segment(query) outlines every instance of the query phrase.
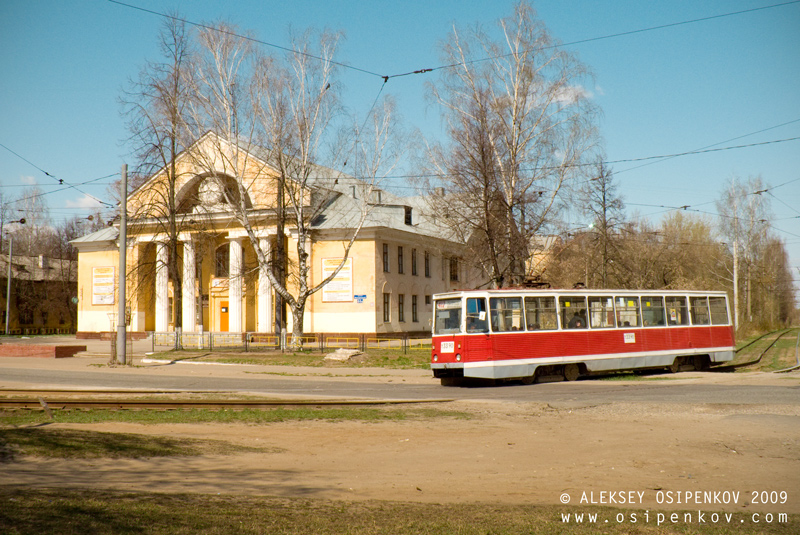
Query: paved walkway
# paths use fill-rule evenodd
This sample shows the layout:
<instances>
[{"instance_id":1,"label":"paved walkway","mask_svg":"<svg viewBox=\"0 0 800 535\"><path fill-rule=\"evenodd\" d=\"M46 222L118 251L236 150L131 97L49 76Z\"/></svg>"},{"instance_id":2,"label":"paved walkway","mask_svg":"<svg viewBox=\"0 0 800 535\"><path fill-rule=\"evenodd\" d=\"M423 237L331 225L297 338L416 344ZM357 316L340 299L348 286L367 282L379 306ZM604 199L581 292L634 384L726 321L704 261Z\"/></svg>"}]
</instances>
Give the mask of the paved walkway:
<instances>
[{"instance_id":1,"label":"paved walkway","mask_svg":"<svg viewBox=\"0 0 800 535\"><path fill-rule=\"evenodd\" d=\"M86 352L79 353L77 356L110 357L112 352L111 341L107 340L87 339L78 339L73 335L13 336L0 336L0 344L9 343L17 344L66 345L77 345L86 346ZM148 337L147 339L131 341L128 342L128 354L138 357L142 357L153 351L152 339Z\"/></svg>"},{"instance_id":2,"label":"paved walkway","mask_svg":"<svg viewBox=\"0 0 800 535\"><path fill-rule=\"evenodd\" d=\"M279 376L315 378L345 377L355 381L380 379L383 383L395 380L420 382L426 384L430 382L438 383L438 379L434 380L430 371L421 369L397 369L374 367L354 367L333 365L320 367L246 364L225 364L195 361L190 357L170 362L147 358L153 350L152 338L128 342L127 362L137 367L129 369L130 373L146 368L158 369L163 373L180 375L209 374L220 377L235 376L251 377L254 372ZM88 350L78 353L75 357L58 359L46 358L0 357L0 379L4 368L17 368L73 371L90 369L96 372L120 373L119 367L114 371L106 366L111 360L111 341L77 339L74 335L47 335L30 337L19 336L0 337L0 343L26 344L85 345ZM168 347L156 347L156 351L167 351ZM325 353L314 352L322 360Z\"/></svg>"}]
</instances>

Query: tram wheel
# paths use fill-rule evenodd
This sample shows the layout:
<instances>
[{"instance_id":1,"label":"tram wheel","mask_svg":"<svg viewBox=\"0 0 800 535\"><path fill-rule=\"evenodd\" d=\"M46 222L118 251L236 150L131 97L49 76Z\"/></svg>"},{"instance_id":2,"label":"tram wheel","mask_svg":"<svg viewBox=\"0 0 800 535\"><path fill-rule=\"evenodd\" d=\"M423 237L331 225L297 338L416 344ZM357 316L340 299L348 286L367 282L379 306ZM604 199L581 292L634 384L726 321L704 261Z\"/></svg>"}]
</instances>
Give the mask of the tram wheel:
<instances>
[{"instance_id":1,"label":"tram wheel","mask_svg":"<svg viewBox=\"0 0 800 535\"><path fill-rule=\"evenodd\" d=\"M671 365L667 367L667 370L671 373L678 373L680 370L682 363L682 358L679 357L675 359Z\"/></svg>"},{"instance_id":2,"label":"tram wheel","mask_svg":"<svg viewBox=\"0 0 800 535\"><path fill-rule=\"evenodd\" d=\"M710 367L710 361L709 357L705 356L694 356L694 366L697 371L707 371Z\"/></svg>"},{"instance_id":3,"label":"tram wheel","mask_svg":"<svg viewBox=\"0 0 800 535\"><path fill-rule=\"evenodd\" d=\"M563 374L566 381L574 381L578 379L580 375L580 370L577 364L569 364L565 365Z\"/></svg>"},{"instance_id":4,"label":"tram wheel","mask_svg":"<svg viewBox=\"0 0 800 535\"><path fill-rule=\"evenodd\" d=\"M524 385L530 385L534 383L535 378L536 377L532 376L521 377L521 383Z\"/></svg>"}]
</instances>

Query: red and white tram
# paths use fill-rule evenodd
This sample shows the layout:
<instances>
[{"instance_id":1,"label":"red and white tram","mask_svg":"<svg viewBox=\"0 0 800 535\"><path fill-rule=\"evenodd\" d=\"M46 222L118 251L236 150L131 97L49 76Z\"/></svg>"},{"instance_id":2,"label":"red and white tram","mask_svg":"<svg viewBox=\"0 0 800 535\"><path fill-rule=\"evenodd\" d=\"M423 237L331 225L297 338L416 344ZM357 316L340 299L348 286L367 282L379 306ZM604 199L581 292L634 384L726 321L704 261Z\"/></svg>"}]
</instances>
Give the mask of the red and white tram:
<instances>
[{"instance_id":1,"label":"red and white tram","mask_svg":"<svg viewBox=\"0 0 800 535\"><path fill-rule=\"evenodd\" d=\"M569 381L589 373L652 368L667 368L674 372L684 366L702 370L719 363L732 360L734 353L734 336L726 292L597 290L518 290L504 289L449 292L433 296L433 343L431 367L435 377L442 379L442 384L454 384L458 378L519 379L528 384L538 377L561 375Z\"/></svg>"}]
</instances>

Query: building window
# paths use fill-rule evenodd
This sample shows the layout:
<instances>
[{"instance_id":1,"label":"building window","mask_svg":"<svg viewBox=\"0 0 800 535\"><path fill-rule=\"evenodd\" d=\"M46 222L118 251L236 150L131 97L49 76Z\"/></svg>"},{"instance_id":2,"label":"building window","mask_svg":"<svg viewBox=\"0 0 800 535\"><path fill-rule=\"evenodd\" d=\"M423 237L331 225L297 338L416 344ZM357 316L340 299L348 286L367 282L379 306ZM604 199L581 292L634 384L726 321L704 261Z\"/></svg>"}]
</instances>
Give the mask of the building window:
<instances>
[{"instance_id":1,"label":"building window","mask_svg":"<svg viewBox=\"0 0 800 535\"><path fill-rule=\"evenodd\" d=\"M404 294L398 294L398 321L400 322L404 322L405 320L404 309Z\"/></svg>"},{"instance_id":2,"label":"building window","mask_svg":"<svg viewBox=\"0 0 800 535\"><path fill-rule=\"evenodd\" d=\"M412 322L416 322L415 323L419 321L418 316L418 296L416 295L412 295L411 309L412 313Z\"/></svg>"},{"instance_id":3,"label":"building window","mask_svg":"<svg viewBox=\"0 0 800 535\"><path fill-rule=\"evenodd\" d=\"M389 248L388 244L383 243L383 271L388 273L390 271L389 266Z\"/></svg>"},{"instance_id":4,"label":"building window","mask_svg":"<svg viewBox=\"0 0 800 535\"><path fill-rule=\"evenodd\" d=\"M223 244L216 249L215 254L215 276L221 278L225 278L229 277L230 269L230 246L227 244Z\"/></svg>"},{"instance_id":5,"label":"building window","mask_svg":"<svg viewBox=\"0 0 800 535\"><path fill-rule=\"evenodd\" d=\"M390 295L392 294L387 293L383 293L383 320L385 323L389 323L391 319L390 312Z\"/></svg>"},{"instance_id":6,"label":"building window","mask_svg":"<svg viewBox=\"0 0 800 535\"><path fill-rule=\"evenodd\" d=\"M412 276L416 276L418 275L417 264L417 250L412 248L411 261Z\"/></svg>"},{"instance_id":7,"label":"building window","mask_svg":"<svg viewBox=\"0 0 800 535\"><path fill-rule=\"evenodd\" d=\"M425 277L430 278L431 276L431 267L430 256L429 252L425 251L424 256L424 269Z\"/></svg>"},{"instance_id":8,"label":"building window","mask_svg":"<svg viewBox=\"0 0 800 535\"><path fill-rule=\"evenodd\" d=\"M450 281L458 281L459 279L458 259L454 257L450 259L450 264L449 262L450 270L449 268L450 276Z\"/></svg>"},{"instance_id":9,"label":"building window","mask_svg":"<svg viewBox=\"0 0 800 535\"><path fill-rule=\"evenodd\" d=\"M431 295L425 295L425 304L426 306L430 306L432 301L431 300Z\"/></svg>"},{"instance_id":10,"label":"building window","mask_svg":"<svg viewBox=\"0 0 800 535\"><path fill-rule=\"evenodd\" d=\"M403 272L404 274L404 263L403 248L402 246L398 246L398 273L402 274Z\"/></svg>"},{"instance_id":11,"label":"building window","mask_svg":"<svg viewBox=\"0 0 800 535\"><path fill-rule=\"evenodd\" d=\"M411 224L412 226L412 208L408 206L405 206L404 209L405 209L404 220L405 224L410 226Z\"/></svg>"}]
</instances>

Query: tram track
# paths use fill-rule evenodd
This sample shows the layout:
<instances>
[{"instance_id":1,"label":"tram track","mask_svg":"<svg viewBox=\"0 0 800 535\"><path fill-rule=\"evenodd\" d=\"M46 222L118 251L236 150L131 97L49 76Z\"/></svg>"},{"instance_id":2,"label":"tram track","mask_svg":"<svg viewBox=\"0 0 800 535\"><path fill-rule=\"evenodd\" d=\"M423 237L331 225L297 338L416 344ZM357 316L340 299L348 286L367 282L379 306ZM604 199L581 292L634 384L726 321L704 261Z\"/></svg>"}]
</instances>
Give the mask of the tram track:
<instances>
[{"instance_id":1,"label":"tram track","mask_svg":"<svg viewBox=\"0 0 800 535\"><path fill-rule=\"evenodd\" d=\"M195 409L212 410L270 410L278 408L321 407L356 407L442 403L454 401L450 398L398 399L367 400L363 399L228 399L211 398L201 399L147 399L138 396L149 395L153 396L199 394L217 396L231 392L220 391L124 390L70 390L62 389L42 390L0 389L0 409L59 410L90 410L94 409L115 410L191 410Z\"/></svg>"},{"instance_id":2,"label":"tram track","mask_svg":"<svg viewBox=\"0 0 800 535\"><path fill-rule=\"evenodd\" d=\"M711 371L718 372L729 372L737 369L755 365L760 363L765 355L773 348L782 337L794 331L799 331L795 328L789 328L779 331L774 331L766 333L753 340L744 346L735 350L737 354L769 336L779 333L771 343L767 347L762 350L757 358L748 362L726 365L712 368ZM797 367L793 367L785 370L777 370L775 373L790 371Z\"/></svg>"}]
</instances>

